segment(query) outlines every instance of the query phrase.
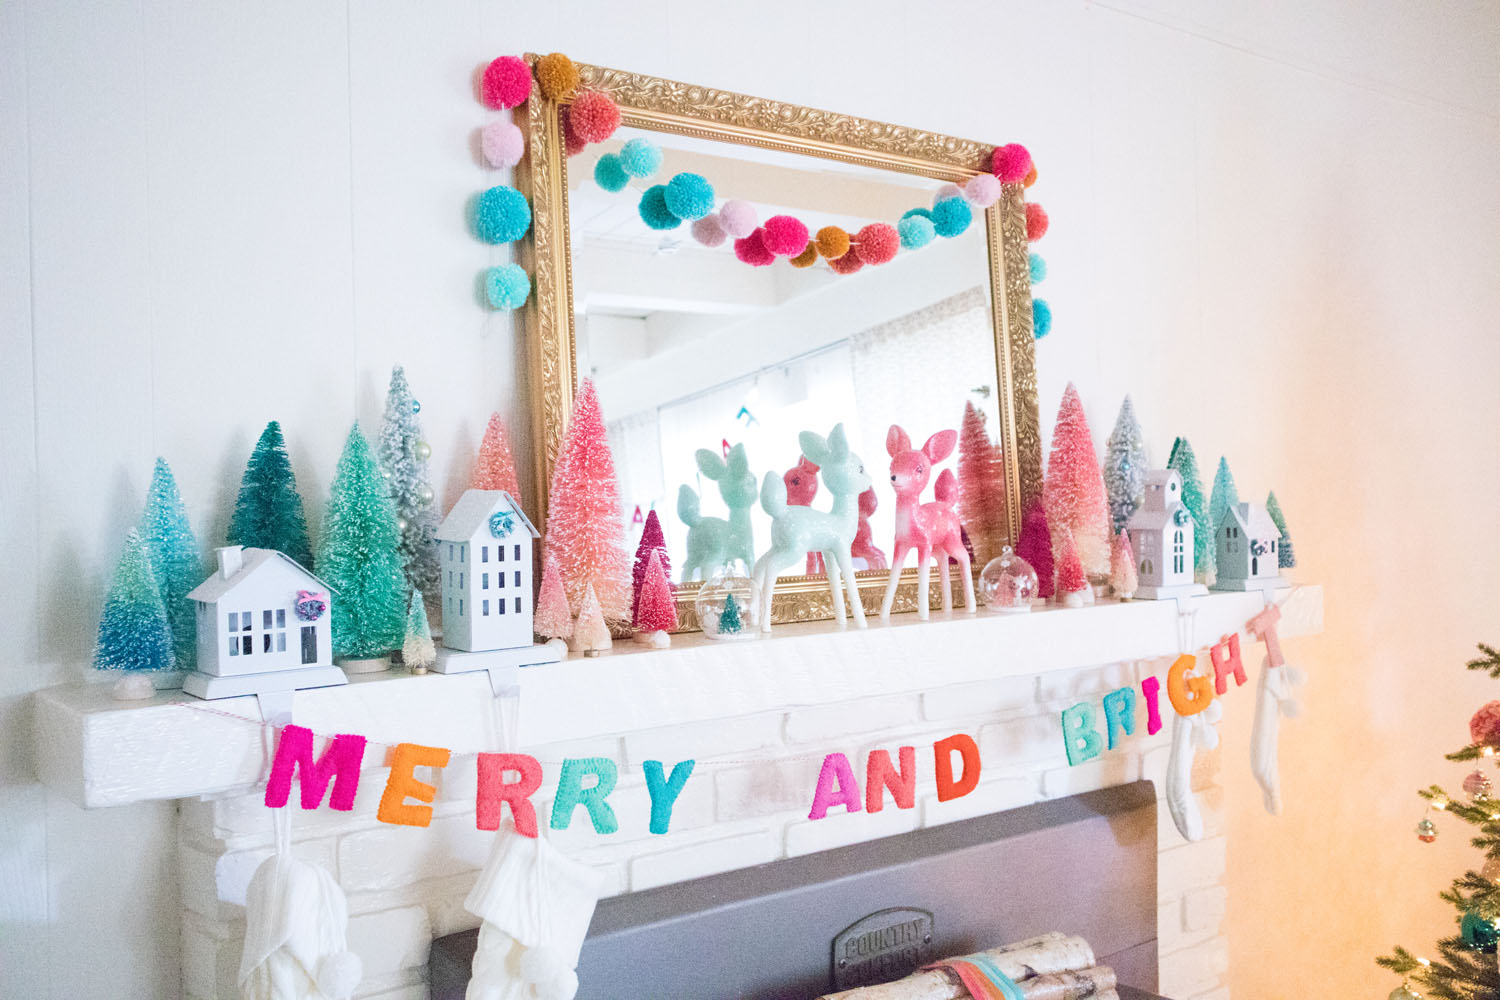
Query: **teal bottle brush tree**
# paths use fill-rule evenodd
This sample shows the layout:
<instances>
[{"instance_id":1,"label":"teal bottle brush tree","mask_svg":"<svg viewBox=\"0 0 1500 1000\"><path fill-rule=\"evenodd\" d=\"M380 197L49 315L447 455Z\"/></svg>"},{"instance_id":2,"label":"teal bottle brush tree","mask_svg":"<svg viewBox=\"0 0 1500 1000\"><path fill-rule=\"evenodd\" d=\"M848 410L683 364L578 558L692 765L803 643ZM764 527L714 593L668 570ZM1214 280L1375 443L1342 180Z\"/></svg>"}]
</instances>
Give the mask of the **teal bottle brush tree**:
<instances>
[{"instance_id":1,"label":"teal bottle brush tree","mask_svg":"<svg viewBox=\"0 0 1500 1000\"><path fill-rule=\"evenodd\" d=\"M197 648L196 611L187 594L201 583L207 574L174 477L166 461L158 457L139 529L140 538L145 545L170 626L177 669L189 670L195 667Z\"/></svg>"},{"instance_id":2,"label":"teal bottle brush tree","mask_svg":"<svg viewBox=\"0 0 1500 1000\"><path fill-rule=\"evenodd\" d=\"M252 453L244 474L227 536L228 544L271 549L282 552L306 568L311 568L313 561L302 499L297 490L295 478L279 422L271 421L263 431Z\"/></svg>"}]
</instances>

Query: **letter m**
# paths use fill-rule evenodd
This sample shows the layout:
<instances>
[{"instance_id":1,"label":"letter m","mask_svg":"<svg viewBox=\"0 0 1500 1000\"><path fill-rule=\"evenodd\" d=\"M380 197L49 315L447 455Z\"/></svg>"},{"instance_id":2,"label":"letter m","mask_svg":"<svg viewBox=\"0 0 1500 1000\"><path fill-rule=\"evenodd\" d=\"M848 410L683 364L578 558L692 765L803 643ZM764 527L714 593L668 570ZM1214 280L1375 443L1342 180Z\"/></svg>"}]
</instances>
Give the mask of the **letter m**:
<instances>
[{"instance_id":1,"label":"letter m","mask_svg":"<svg viewBox=\"0 0 1500 1000\"><path fill-rule=\"evenodd\" d=\"M321 804L330 781L335 782L329 804L334 810L347 811L352 809L359 781L361 764L366 745L365 737L357 735L336 735L321 757L314 759L312 730L290 724L282 730L265 792L265 805L272 808L283 808L288 800L294 769L300 769L302 809L315 809Z\"/></svg>"}]
</instances>

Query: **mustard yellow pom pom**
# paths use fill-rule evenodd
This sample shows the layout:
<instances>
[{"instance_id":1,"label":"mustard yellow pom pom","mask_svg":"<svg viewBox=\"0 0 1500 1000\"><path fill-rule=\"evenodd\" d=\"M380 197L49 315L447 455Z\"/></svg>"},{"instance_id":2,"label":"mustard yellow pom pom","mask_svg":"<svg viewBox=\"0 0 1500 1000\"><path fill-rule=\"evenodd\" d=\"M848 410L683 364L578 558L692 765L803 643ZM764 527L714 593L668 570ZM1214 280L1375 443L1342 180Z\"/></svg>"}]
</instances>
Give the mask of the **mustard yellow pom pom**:
<instances>
[{"instance_id":1,"label":"mustard yellow pom pom","mask_svg":"<svg viewBox=\"0 0 1500 1000\"><path fill-rule=\"evenodd\" d=\"M576 90L580 82L578 70L570 58L561 53L552 53L539 58L535 67L535 74L538 85L544 96L554 100L564 99Z\"/></svg>"},{"instance_id":2,"label":"mustard yellow pom pom","mask_svg":"<svg viewBox=\"0 0 1500 1000\"><path fill-rule=\"evenodd\" d=\"M838 226L828 226L819 230L816 235L815 244L818 253L829 260L843 257L848 251L850 246L850 235Z\"/></svg>"},{"instance_id":3,"label":"mustard yellow pom pom","mask_svg":"<svg viewBox=\"0 0 1500 1000\"><path fill-rule=\"evenodd\" d=\"M1038 175L1038 170L1034 164L1025 176L1023 180L1024 187L1029 188L1036 182Z\"/></svg>"},{"instance_id":4,"label":"mustard yellow pom pom","mask_svg":"<svg viewBox=\"0 0 1500 1000\"><path fill-rule=\"evenodd\" d=\"M798 268L804 268L812 266L818 258L818 249L815 241L809 241L804 250L799 254L794 257L790 258L791 265Z\"/></svg>"}]
</instances>

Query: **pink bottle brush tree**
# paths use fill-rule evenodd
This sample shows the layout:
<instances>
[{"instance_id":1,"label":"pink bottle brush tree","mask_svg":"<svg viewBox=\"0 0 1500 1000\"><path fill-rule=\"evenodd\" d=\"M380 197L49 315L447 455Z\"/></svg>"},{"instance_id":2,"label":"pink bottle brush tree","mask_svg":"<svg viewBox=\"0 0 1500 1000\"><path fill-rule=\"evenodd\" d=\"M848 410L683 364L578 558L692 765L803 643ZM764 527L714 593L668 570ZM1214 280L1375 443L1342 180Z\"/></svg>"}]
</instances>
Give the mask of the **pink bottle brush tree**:
<instances>
[{"instance_id":1,"label":"pink bottle brush tree","mask_svg":"<svg viewBox=\"0 0 1500 1000\"><path fill-rule=\"evenodd\" d=\"M982 565L998 555L1006 539L1006 507L1003 457L1000 447L991 441L985 426L986 414L967 401L959 436L957 472L959 487L958 514L974 551L975 565Z\"/></svg>"},{"instance_id":2,"label":"pink bottle brush tree","mask_svg":"<svg viewBox=\"0 0 1500 1000\"><path fill-rule=\"evenodd\" d=\"M498 413L491 413L477 456L471 482L473 488L487 490L502 490L508 492L517 502L521 502L519 486L505 424Z\"/></svg>"},{"instance_id":3,"label":"pink bottle brush tree","mask_svg":"<svg viewBox=\"0 0 1500 1000\"><path fill-rule=\"evenodd\" d=\"M1020 536L1015 548L1015 554L1030 563L1038 575L1038 596L1050 600L1055 594L1056 580L1052 541L1044 505L1039 497L1032 501L1024 516Z\"/></svg>"},{"instance_id":4,"label":"pink bottle brush tree","mask_svg":"<svg viewBox=\"0 0 1500 1000\"><path fill-rule=\"evenodd\" d=\"M662 551L652 550L649 555L636 611L635 625L640 634L654 647L663 648L670 644L669 633L678 627L675 597L663 564Z\"/></svg>"},{"instance_id":5,"label":"pink bottle brush tree","mask_svg":"<svg viewBox=\"0 0 1500 1000\"><path fill-rule=\"evenodd\" d=\"M648 513L645 520L632 571L632 620L638 629L642 628L639 622L639 613L642 591L647 575L650 557L656 554L663 569L670 579L670 561L662 528L654 507Z\"/></svg>"},{"instance_id":6,"label":"pink bottle brush tree","mask_svg":"<svg viewBox=\"0 0 1500 1000\"><path fill-rule=\"evenodd\" d=\"M1101 581L1107 578L1110 566L1110 523L1104 484L1087 419L1075 386L1070 382L1064 393L1053 434L1043 491L1048 522L1058 542L1065 529L1070 534L1085 572L1092 579Z\"/></svg>"},{"instance_id":7,"label":"pink bottle brush tree","mask_svg":"<svg viewBox=\"0 0 1500 1000\"><path fill-rule=\"evenodd\" d=\"M565 640L571 637L573 630L573 619L556 557L549 555L545 560L538 599L534 610L533 627L535 633L548 640L560 639Z\"/></svg>"},{"instance_id":8,"label":"pink bottle brush tree","mask_svg":"<svg viewBox=\"0 0 1500 1000\"><path fill-rule=\"evenodd\" d=\"M1088 602L1091 590L1074 540L1069 532L1063 531L1062 555L1058 570L1058 588L1063 603L1070 608L1081 607Z\"/></svg>"}]
</instances>

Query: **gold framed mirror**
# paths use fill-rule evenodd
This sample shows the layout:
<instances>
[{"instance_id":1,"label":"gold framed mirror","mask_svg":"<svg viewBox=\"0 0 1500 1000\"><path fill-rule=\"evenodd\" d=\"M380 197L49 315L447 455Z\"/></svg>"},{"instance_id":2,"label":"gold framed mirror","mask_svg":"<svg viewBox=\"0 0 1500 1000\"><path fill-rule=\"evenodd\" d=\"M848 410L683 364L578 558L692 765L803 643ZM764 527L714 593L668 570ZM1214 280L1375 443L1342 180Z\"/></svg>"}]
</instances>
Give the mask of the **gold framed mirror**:
<instances>
[{"instance_id":1,"label":"gold framed mirror","mask_svg":"<svg viewBox=\"0 0 1500 1000\"><path fill-rule=\"evenodd\" d=\"M855 296L851 279L796 271L779 259L774 267L746 268L726 244L711 261L683 228L663 236L635 215L638 190L609 195L592 183L592 163L633 136L650 135L665 153L665 166L645 187L684 169L713 174L720 197L794 208L814 232L824 219L896 222L895 198L919 206L935 189L988 172L993 145L579 63L580 89L609 94L622 112L618 135L570 160L565 151L559 103L535 94L518 117L528 144L515 183L532 202L532 233L521 245L521 262L534 277L535 292L525 309L534 420L538 524L547 515L548 485L580 375L580 358L595 377L620 469L636 468L640 448L621 450L609 393L601 384L601 365L618 386L633 386L627 410L657 414L657 442L693 436L710 451L765 432L750 404L765 383L800 385L799 400L882 400L851 434L877 485L886 479L886 431L891 415L907 413L891 396L919 366L904 360L936 343L949 370L940 373L945 417L898 417L918 443L937 430L957 428L968 401L990 418L984 426L1003 456L1001 519L973 542L973 573L1018 536L1022 511L1041 490L1042 470L1023 186L1009 183L991 206L977 210L964 240L940 240L941 252L900 255L925 261L923 271L866 267L865 294ZM664 526L675 522L678 489L687 482L702 496L706 514L726 515L717 490L690 470L693 448L660 446L658 480L622 489L626 522L638 539L643 503L655 506ZM819 434L829 431L828 407L788 405L786 391L768 393L763 412L777 428L776 455L751 455L754 477L796 466L796 434L780 426L800 414ZM771 613L777 623L831 618L834 612L825 576L779 576ZM739 403L733 436L711 421L694 423L692 401L706 394ZM878 615L888 571L866 568L855 574L865 611ZM889 552L893 501L888 484L870 521L877 543ZM828 384L818 373L852 367L878 372L852 388L808 389ZM645 379L654 346L670 341L676 353L671 375ZM656 288L658 274L643 278L642 260L694 285L691 296ZM678 584L680 630L695 630L695 581ZM727 285L721 261L743 272L764 272L772 290ZM907 565L893 611L916 609L917 570ZM723 349L727 345L775 343L790 356ZM915 292L909 302L873 293L897 287ZM626 278L601 279L612 262L623 262ZM668 434L661 412L681 417ZM931 608L941 604L936 582L928 596ZM731 353L742 370L722 368ZM637 391L644 380L658 391Z\"/></svg>"}]
</instances>

